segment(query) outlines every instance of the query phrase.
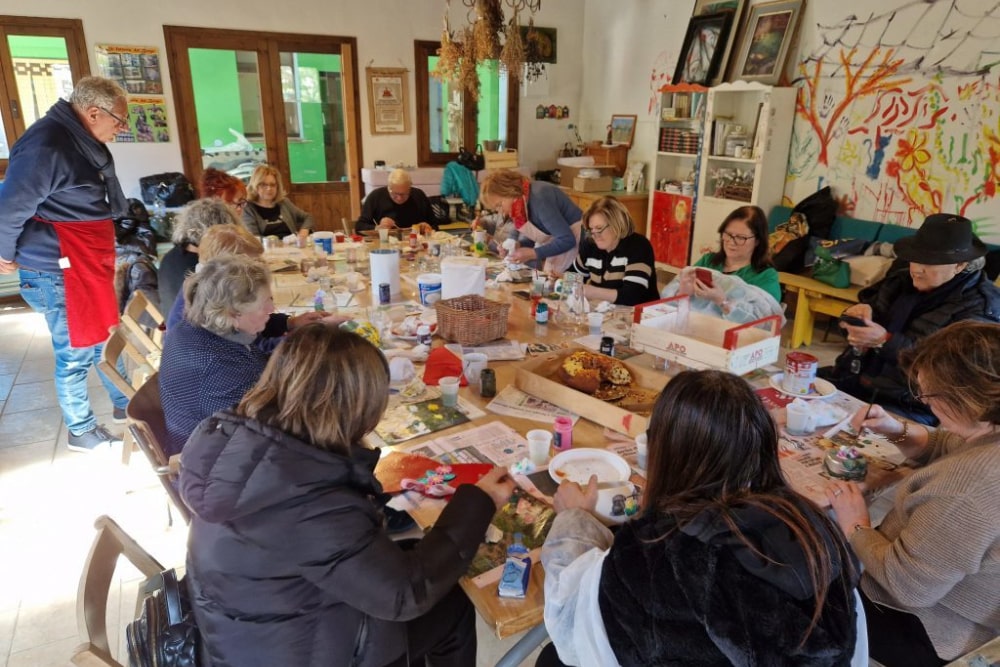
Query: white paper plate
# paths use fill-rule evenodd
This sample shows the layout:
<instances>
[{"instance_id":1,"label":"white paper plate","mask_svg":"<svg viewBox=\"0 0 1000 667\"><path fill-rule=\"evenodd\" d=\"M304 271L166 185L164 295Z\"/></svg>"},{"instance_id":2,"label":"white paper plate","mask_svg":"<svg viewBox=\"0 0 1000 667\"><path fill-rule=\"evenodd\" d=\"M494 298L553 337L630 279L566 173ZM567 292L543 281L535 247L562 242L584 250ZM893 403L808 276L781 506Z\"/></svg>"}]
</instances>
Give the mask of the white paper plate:
<instances>
[{"instance_id":1,"label":"white paper plate","mask_svg":"<svg viewBox=\"0 0 1000 667\"><path fill-rule=\"evenodd\" d=\"M782 387L783 373L778 373L770 377L769 382L771 387L785 395L808 400L825 398L834 395L838 391L834 385L828 381L817 377L814 382L815 392L805 395L789 393Z\"/></svg>"},{"instance_id":2,"label":"white paper plate","mask_svg":"<svg viewBox=\"0 0 1000 667\"><path fill-rule=\"evenodd\" d=\"M607 450L592 448L577 448L561 452L552 458L547 466L550 476L557 484L563 481L571 481L585 486L588 482L591 475L597 475L598 482L606 482L627 481L631 473L630 466L624 458Z\"/></svg>"}]
</instances>

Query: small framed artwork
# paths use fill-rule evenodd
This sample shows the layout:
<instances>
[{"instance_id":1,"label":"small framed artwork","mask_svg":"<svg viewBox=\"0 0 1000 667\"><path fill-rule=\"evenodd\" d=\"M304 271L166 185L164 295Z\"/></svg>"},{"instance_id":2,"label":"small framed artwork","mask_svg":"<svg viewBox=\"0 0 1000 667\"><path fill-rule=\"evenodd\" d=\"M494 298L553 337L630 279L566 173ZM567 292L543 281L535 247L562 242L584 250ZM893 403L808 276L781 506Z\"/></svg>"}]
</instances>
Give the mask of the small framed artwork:
<instances>
[{"instance_id":1,"label":"small framed artwork","mask_svg":"<svg viewBox=\"0 0 1000 667\"><path fill-rule=\"evenodd\" d=\"M622 144L631 147L633 141L637 119L637 115L619 115L617 114L612 116L609 133L610 144Z\"/></svg>"},{"instance_id":2,"label":"small framed artwork","mask_svg":"<svg viewBox=\"0 0 1000 667\"><path fill-rule=\"evenodd\" d=\"M713 14L692 17L689 23L673 79L673 84L686 83L705 85L710 85L720 69L722 57L725 49L733 17L732 10Z\"/></svg>"},{"instance_id":3,"label":"small framed artwork","mask_svg":"<svg viewBox=\"0 0 1000 667\"><path fill-rule=\"evenodd\" d=\"M733 78L773 85L778 83L785 68L785 64L790 46L793 40L803 2L799 0L780 0L751 6L746 28L741 45L737 53L736 65L733 71Z\"/></svg>"},{"instance_id":4,"label":"small framed artwork","mask_svg":"<svg viewBox=\"0 0 1000 667\"><path fill-rule=\"evenodd\" d=\"M732 68L738 40L742 27L745 23L747 13L744 10L748 0L696 0L695 7L692 13L695 16L711 14L726 11L733 11L733 17L722 54L718 71L710 84L713 85L730 80L726 75Z\"/></svg>"}]
</instances>

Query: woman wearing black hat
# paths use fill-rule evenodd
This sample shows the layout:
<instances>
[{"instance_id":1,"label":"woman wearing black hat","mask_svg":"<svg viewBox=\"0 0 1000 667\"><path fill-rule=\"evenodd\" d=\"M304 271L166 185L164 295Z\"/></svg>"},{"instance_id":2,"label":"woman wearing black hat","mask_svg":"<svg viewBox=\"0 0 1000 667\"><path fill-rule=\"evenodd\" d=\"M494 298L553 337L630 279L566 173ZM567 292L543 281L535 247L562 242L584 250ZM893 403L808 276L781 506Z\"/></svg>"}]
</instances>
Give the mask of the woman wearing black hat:
<instances>
[{"instance_id":1,"label":"woman wearing black hat","mask_svg":"<svg viewBox=\"0 0 1000 667\"><path fill-rule=\"evenodd\" d=\"M937 425L937 420L926 405L913 396L904 375L898 366L898 355L924 337L956 321L973 319L1000 323L1000 290L990 282L983 270L987 248L973 233L970 220L956 215L934 214L927 217L915 235L899 240L894 246L899 261L883 280L859 293L859 303L846 309L844 314L864 319L865 326L843 324L850 347L837 358L834 366L821 369L820 375L834 383L841 390L867 401L876 401L896 413L924 424Z\"/></svg>"}]
</instances>

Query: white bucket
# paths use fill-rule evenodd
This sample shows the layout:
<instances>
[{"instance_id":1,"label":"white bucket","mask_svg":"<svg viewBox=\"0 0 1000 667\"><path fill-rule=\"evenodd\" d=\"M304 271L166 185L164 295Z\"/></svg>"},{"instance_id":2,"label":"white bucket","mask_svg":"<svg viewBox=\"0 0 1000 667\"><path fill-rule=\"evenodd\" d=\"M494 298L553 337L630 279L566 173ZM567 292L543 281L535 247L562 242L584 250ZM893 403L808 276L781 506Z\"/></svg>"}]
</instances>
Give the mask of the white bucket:
<instances>
[{"instance_id":1,"label":"white bucket","mask_svg":"<svg viewBox=\"0 0 1000 667\"><path fill-rule=\"evenodd\" d=\"M442 278L441 274L435 273L421 274L417 276L417 283L419 291L419 296L421 304L427 306L431 306L441 298L442 286Z\"/></svg>"}]
</instances>

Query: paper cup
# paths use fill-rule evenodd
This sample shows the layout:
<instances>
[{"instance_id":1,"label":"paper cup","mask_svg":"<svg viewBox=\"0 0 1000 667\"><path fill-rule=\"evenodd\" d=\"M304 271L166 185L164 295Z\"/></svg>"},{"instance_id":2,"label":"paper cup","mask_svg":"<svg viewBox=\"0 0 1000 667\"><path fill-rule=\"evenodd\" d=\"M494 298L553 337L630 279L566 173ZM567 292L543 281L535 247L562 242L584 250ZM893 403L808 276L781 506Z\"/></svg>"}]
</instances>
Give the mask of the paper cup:
<instances>
[{"instance_id":1,"label":"paper cup","mask_svg":"<svg viewBox=\"0 0 1000 667\"><path fill-rule=\"evenodd\" d=\"M387 243L389 238L389 228L378 228L379 239L382 244Z\"/></svg>"},{"instance_id":2,"label":"paper cup","mask_svg":"<svg viewBox=\"0 0 1000 667\"><path fill-rule=\"evenodd\" d=\"M456 407L458 403L458 394L460 383L460 378L456 376L447 376L439 379L439 385L442 395L442 404L448 407Z\"/></svg>"},{"instance_id":3,"label":"paper cup","mask_svg":"<svg viewBox=\"0 0 1000 667\"><path fill-rule=\"evenodd\" d=\"M641 469L646 470L648 461L648 453L647 434L643 433L635 436L636 451L637 449L636 462L637 466Z\"/></svg>"},{"instance_id":4,"label":"paper cup","mask_svg":"<svg viewBox=\"0 0 1000 667\"><path fill-rule=\"evenodd\" d=\"M442 278L441 274L435 273L417 275L417 281L420 303L425 306L431 306L441 298L442 286Z\"/></svg>"},{"instance_id":5,"label":"paper cup","mask_svg":"<svg viewBox=\"0 0 1000 667\"><path fill-rule=\"evenodd\" d=\"M802 401L798 402L793 401L786 406L786 428L787 432L793 435L804 435L812 433L815 429L815 418L811 411L810 407L806 405Z\"/></svg>"},{"instance_id":6,"label":"paper cup","mask_svg":"<svg viewBox=\"0 0 1000 667\"><path fill-rule=\"evenodd\" d=\"M463 355L463 372L469 384L475 385L479 385L482 370L486 368L488 363L487 355L482 353L468 353Z\"/></svg>"},{"instance_id":7,"label":"paper cup","mask_svg":"<svg viewBox=\"0 0 1000 667\"><path fill-rule=\"evenodd\" d=\"M548 460L552 437L551 432L540 429L532 429L525 435L528 443L529 457L533 464L537 466L545 465Z\"/></svg>"},{"instance_id":8,"label":"paper cup","mask_svg":"<svg viewBox=\"0 0 1000 667\"><path fill-rule=\"evenodd\" d=\"M587 316L589 331L589 335L600 335L604 317L603 313L595 312L590 312Z\"/></svg>"}]
</instances>

